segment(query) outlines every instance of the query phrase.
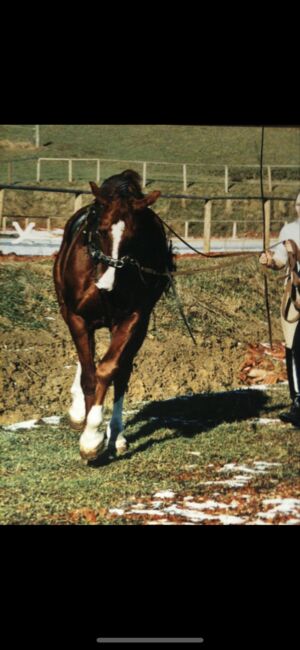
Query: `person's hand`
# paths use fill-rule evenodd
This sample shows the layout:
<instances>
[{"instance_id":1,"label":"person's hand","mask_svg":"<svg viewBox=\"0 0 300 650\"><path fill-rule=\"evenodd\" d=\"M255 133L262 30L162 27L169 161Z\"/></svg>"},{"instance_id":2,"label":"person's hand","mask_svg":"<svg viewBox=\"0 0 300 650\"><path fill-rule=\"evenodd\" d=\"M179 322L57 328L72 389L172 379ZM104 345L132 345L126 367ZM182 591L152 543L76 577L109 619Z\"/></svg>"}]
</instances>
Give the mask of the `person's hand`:
<instances>
[{"instance_id":1,"label":"person's hand","mask_svg":"<svg viewBox=\"0 0 300 650\"><path fill-rule=\"evenodd\" d=\"M270 266L270 267L273 266L273 255L271 251L267 250L262 253L259 258L259 263L263 265Z\"/></svg>"}]
</instances>

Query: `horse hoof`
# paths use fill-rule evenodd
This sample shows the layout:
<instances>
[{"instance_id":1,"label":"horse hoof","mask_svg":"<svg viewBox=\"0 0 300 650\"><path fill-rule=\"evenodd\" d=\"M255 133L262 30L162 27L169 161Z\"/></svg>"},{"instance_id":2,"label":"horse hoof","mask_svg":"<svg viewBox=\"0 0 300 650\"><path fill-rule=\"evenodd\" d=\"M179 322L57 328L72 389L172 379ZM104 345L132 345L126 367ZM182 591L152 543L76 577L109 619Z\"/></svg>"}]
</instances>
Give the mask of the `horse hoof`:
<instances>
[{"instance_id":1,"label":"horse hoof","mask_svg":"<svg viewBox=\"0 0 300 650\"><path fill-rule=\"evenodd\" d=\"M83 430L85 426L85 420L81 421L76 421L72 420L69 416L69 424L72 429L78 431L83 431Z\"/></svg>"},{"instance_id":2,"label":"horse hoof","mask_svg":"<svg viewBox=\"0 0 300 650\"><path fill-rule=\"evenodd\" d=\"M83 433L80 439L80 454L83 459L88 461L97 459L106 449L107 447L106 441L104 435L87 437ZM98 437L98 443L96 442Z\"/></svg>"},{"instance_id":3,"label":"horse hoof","mask_svg":"<svg viewBox=\"0 0 300 650\"><path fill-rule=\"evenodd\" d=\"M103 454L106 449L106 445L102 443L102 444L93 449L88 449L81 447L80 448L80 455L82 459L88 461L95 460L102 454Z\"/></svg>"},{"instance_id":4,"label":"horse hoof","mask_svg":"<svg viewBox=\"0 0 300 650\"><path fill-rule=\"evenodd\" d=\"M116 451L119 453L124 453L129 447L128 441L127 440L123 435L119 435L115 443Z\"/></svg>"}]
</instances>

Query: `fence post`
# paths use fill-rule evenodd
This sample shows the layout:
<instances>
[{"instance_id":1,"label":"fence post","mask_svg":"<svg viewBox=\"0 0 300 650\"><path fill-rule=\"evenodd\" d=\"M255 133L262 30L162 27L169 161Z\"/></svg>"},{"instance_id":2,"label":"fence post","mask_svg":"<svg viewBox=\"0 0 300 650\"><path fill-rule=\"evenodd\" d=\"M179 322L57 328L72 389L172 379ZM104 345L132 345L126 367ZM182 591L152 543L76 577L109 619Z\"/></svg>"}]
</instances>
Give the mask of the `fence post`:
<instances>
[{"instance_id":1,"label":"fence post","mask_svg":"<svg viewBox=\"0 0 300 650\"><path fill-rule=\"evenodd\" d=\"M232 238L232 239L236 239L237 235L237 224L235 220L233 223Z\"/></svg>"},{"instance_id":2,"label":"fence post","mask_svg":"<svg viewBox=\"0 0 300 650\"><path fill-rule=\"evenodd\" d=\"M270 242L270 231L271 211L271 202L272 201L269 200L265 201L265 243L266 249L269 248Z\"/></svg>"},{"instance_id":3,"label":"fence post","mask_svg":"<svg viewBox=\"0 0 300 650\"><path fill-rule=\"evenodd\" d=\"M185 164L183 164L183 192L185 193L187 190L187 165Z\"/></svg>"},{"instance_id":4,"label":"fence post","mask_svg":"<svg viewBox=\"0 0 300 650\"><path fill-rule=\"evenodd\" d=\"M225 211L228 215L232 214L232 200L230 199L226 199L225 204Z\"/></svg>"},{"instance_id":5,"label":"fence post","mask_svg":"<svg viewBox=\"0 0 300 650\"><path fill-rule=\"evenodd\" d=\"M35 147L38 148L39 148L40 144L40 130L39 125L35 125Z\"/></svg>"},{"instance_id":6,"label":"fence post","mask_svg":"<svg viewBox=\"0 0 300 650\"><path fill-rule=\"evenodd\" d=\"M100 159L98 159L97 162L97 167L96 178L96 182L99 183L100 181Z\"/></svg>"},{"instance_id":7,"label":"fence post","mask_svg":"<svg viewBox=\"0 0 300 650\"><path fill-rule=\"evenodd\" d=\"M206 202L205 200L204 213L204 238L203 247L204 253L209 253L210 251L211 226L211 217L212 205L212 201L208 200Z\"/></svg>"},{"instance_id":8,"label":"fence post","mask_svg":"<svg viewBox=\"0 0 300 650\"><path fill-rule=\"evenodd\" d=\"M68 178L70 184L72 181L72 159L69 159L68 164Z\"/></svg>"},{"instance_id":9,"label":"fence post","mask_svg":"<svg viewBox=\"0 0 300 650\"><path fill-rule=\"evenodd\" d=\"M9 161L8 164L8 182L9 184L12 183L12 179L13 173L12 175L13 169L13 165L12 161Z\"/></svg>"},{"instance_id":10,"label":"fence post","mask_svg":"<svg viewBox=\"0 0 300 650\"><path fill-rule=\"evenodd\" d=\"M146 186L146 182L147 178L146 180L147 168L147 163L145 162L143 162L143 169L142 176L143 174L142 187L145 188Z\"/></svg>"},{"instance_id":11,"label":"fence post","mask_svg":"<svg viewBox=\"0 0 300 650\"><path fill-rule=\"evenodd\" d=\"M184 238L186 239L188 238L189 222L190 221L185 221L185 223Z\"/></svg>"},{"instance_id":12,"label":"fence post","mask_svg":"<svg viewBox=\"0 0 300 650\"><path fill-rule=\"evenodd\" d=\"M49 216L47 219L47 230L50 231L51 229L51 219Z\"/></svg>"},{"instance_id":13,"label":"fence post","mask_svg":"<svg viewBox=\"0 0 300 650\"><path fill-rule=\"evenodd\" d=\"M77 194L75 195L74 204L74 212L77 212L80 208L81 210L82 204L82 194Z\"/></svg>"},{"instance_id":14,"label":"fence post","mask_svg":"<svg viewBox=\"0 0 300 650\"><path fill-rule=\"evenodd\" d=\"M268 178L268 188L271 193L272 191L272 183L271 166L269 165L267 166Z\"/></svg>"},{"instance_id":15,"label":"fence post","mask_svg":"<svg viewBox=\"0 0 300 650\"><path fill-rule=\"evenodd\" d=\"M4 196L4 189L1 189L0 192L0 227L1 225L3 230L3 224L2 220L3 214Z\"/></svg>"},{"instance_id":16,"label":"fence post","mask_svg":"<svg viewBox=\"0 0 300 650\"><path fill-rule=\"evenodd\" d=\"M38 183L40 182L41 172L41 162L40 157L37 161L37 172L36 179Z\"/></svg>"},{"instance_id":17,"label":"fence post","mask_svg":"<svg viewBox=\"0 0 300 650\"><path fill-rule=\"evenodd\" d=\"M183 164L183 192L186 193L187 189L187 165L185 164ZM183 208L186 208L186 200L184 199L183 198L181 203Z\"/></svg>"},{"instance_id":18,"label":"fence post","mask_svg":"<svg viewBox=\"0 0 300 650\"><path fill-rule=\"evenodd\" d=\"M228 165L225 165L225 193L228 193L229 189L229 178Z\"/></svg>"}]
</instances>

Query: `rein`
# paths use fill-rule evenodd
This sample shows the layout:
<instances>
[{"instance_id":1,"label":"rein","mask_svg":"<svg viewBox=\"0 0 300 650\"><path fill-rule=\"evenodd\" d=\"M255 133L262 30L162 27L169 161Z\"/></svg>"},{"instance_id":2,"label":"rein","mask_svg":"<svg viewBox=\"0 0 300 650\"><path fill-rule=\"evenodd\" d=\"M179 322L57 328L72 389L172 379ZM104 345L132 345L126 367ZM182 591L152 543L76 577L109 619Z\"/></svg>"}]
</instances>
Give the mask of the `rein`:
<instances>
[{"instance_id":1,"label":"rein","mask_svg":"<svg viewBox=\"0 0 300 650\"><path fill-rule=\"evenodd\" d=\"M103 263L116 269L122 269L131 266L135 266L139 273L141 281L146 285L142 273L168 278L172 289L173 294L181 315L191 337L195 345L197 344L189 324L186 317L176 289L173 276L178 275L191 275L205 271L213 271L232 266L231 262L226 263L200 269L188 270L159 272L154 269L142 266L136 259L126 255L120 258L114 258L101 252L98 229L100 214L97 214L95 207L93 205L86 216L86 223L82 233L85 234L88 251L92 259L95 264ZM183 239L173 228L157 215L159 220L169 231L194 252L201 257L210 258L239 257L245 259L258 255L256 253L239 252L219 253L203 253L199 251ZM268 312L269 333L270 331L269 310ZM272 349L272 338L270 333L270 341Z\"/></svg>"}]
</instances>

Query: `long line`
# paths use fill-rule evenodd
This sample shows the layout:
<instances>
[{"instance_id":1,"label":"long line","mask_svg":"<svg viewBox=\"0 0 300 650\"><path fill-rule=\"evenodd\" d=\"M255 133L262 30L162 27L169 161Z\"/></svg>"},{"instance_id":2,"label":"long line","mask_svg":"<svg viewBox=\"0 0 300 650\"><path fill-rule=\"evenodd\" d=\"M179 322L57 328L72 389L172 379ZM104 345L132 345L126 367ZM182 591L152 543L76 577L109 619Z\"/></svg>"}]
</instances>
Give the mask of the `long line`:
<instances>
[{"instance_id":1,"label":"long line","mask_svg":"<svg viewBox=\"0 0 300 650\"><path fill-rule=\"evenodd\" d=\"M261 196L262 206L263 228L263 250L266 251L266 231L265 208L264 199L263 176L263 160L264 138L264 126L262 126L261 141L260 164L260 182ZM267 316L268 327L270 347L272 350L272 332L270 310L269 302L268 283L266 271L264 273L264 284L265 300Z\"/></svg>"},{"instance_id":2,"label":"long line","mask_svg":"<svg viewBox=\"0 0 300 650\"><path fill-rule=\"evenodd\" d=\"M92 195L91 191L78 188L68 188L48 187L37 185L22 185L16 184L0 183L0 189L7 189L29 191L34 191L56 193L67 193L77 195L83 194ZM174 198L179 199L183 198L191 200L206 200L204 201L213 200L260 200L261 196L244 195L242 196L235 195L217 196L178 194L161 194L159 198ZM278 196L270 196L269 198L273 200L288 201L295 201L294 197Z\"/></svg>"}]
</instances>

